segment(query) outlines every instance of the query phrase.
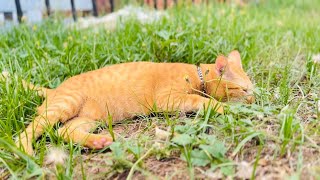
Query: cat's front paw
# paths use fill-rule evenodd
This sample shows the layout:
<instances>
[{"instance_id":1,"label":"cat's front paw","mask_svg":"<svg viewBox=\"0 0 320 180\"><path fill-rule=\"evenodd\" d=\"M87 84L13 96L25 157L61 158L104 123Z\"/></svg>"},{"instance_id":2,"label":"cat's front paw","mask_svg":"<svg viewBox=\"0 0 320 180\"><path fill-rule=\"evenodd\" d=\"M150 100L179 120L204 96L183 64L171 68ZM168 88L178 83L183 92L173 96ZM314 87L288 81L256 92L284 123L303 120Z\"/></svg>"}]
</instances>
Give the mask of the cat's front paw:
<instances>
[{"instance_id":1,"label":"cat's front paw","mask_svg":"<svg viewBox=\"0 0 320 180\"><path fill-rule=\"evenodd\" d=\"M224 114L225 106L225 104L214 100L212 100L211 102L210 100L210 105L212 108L212 110L220 114Z\"/></svg>"},{"instance_id":2,"label":"cat's front paw","mask_svg":"<svg viewBox=\"0 0 320 180\"><path fill-rule=\"evenodd\" d=\"M203 114L204 112L208 110L208 104L211 110L212 111L213 111L220 114L224 114L225 110L225 105L224 103L216 102L210 102L212 103L202 105L202 106L203 107L199 108L201 113Z\"/></svg>"},{"instance_id":3,"label":"cat's front paw","mask_svg":"<svg viewBox=\"0 0 320 180\"><path fill-rule=\"evenodd\" d=\"M32 156L34 152L33 149L32 144L30 143L25 142L21 141L18 139L15 143L17 147L23 151L30 156Z\"/></svg>"},{"instance_id":4,"label":"cat's front paw","mask_svg":"<svg viewBox=\"0 0 320 180\"><path fill-rule=\"evenodd\" d=\"M112 138L106 135L91 135L86 141L84 145L85 146L91 149L102 149L112 144L113 140Z\"/></svg>"},{"instance_id":5,"label":"cat's front paw","mask_svg":"<svg viewBox=\"0 0 320 180\"><path fill-rule=\"evenodd\" d=\"M224 114L225 105L222 103L220 103L216 106L218 107L215 107L215 111L219 113L220 114Z\"/></svg>"}]
</instances>

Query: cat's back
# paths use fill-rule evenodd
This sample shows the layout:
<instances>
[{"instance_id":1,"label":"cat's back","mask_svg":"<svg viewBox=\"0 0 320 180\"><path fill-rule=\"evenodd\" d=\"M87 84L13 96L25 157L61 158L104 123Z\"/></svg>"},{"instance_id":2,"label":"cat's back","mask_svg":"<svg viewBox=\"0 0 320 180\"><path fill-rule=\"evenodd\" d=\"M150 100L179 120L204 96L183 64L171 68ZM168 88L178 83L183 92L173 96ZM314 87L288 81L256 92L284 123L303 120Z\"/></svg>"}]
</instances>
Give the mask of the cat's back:
<instances>
[{"instance_id":1,"label":"cat's back","mask_svg":"<svg viewBox=\"0 0 320 180\"><path fill-rule=\"evenodd\" d=\"M165 62L161 63L153 62L130 62L128 63L123 63L107 66L103 68L89 72L87 73L128 73L133 74L137 73L137 74L141 73L146 74L153 73L157 73L158 71L162 72L167 70L171 72L175 71L179 71L179 69L183 69L193 65L182 63L169 63Z\"/></svg>"},{"instance_id":2,"label":"cat's back","mask_svg":"<svg viewBox=\"0 0 320 180\"><path fill-rule=\"evenodd\" d=\"M165 79L171 79L189 69L193 65L182 63L165 63L143 62L132 62L128 63L123 63L107 66L100 69L87 72L74 76L68 79L60 85L57 89L74 89L78 90L81 89L96 88L101 88L117 86L126 87L138 85L140 84L142 86L147 84L151 84L157 81L158 82Z\"/></svg>"}]
</instances>

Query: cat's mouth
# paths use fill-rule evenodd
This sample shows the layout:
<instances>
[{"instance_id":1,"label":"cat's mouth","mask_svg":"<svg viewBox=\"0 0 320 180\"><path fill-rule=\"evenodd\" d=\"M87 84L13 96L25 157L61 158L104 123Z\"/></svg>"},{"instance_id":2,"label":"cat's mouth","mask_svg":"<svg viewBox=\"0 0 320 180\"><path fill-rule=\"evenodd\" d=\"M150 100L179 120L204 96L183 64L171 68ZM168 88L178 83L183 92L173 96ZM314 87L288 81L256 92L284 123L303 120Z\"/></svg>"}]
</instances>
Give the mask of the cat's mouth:
<instances>
[{"instance_id":1,"label":"cat's mouth","mask_svg":"<svg viewBox=\"0 0 320 180\"><path fill-rule=\"evenodd\" d=\"M245 90L239 91L239 89L235 92L229 91L229 95L228 96L223 98L222 101L237 102L241 102L250 104L254 103L255 99L253 92L254 91L249 90Z\"/></svg>"},{"instance_id":2,"label":"cat's mouth","mask_svg":"<svg viewBox=\"0 0 320 180\"><path fill-rule=\"evenodd\" d=\"M255 99L253 95L247 95L249 96L239 97L231 97L227 98L227 97L222 100L222 101L235 102L241 102L245 103L250 104L254 103Z\"/></svg>"}]
</instances>

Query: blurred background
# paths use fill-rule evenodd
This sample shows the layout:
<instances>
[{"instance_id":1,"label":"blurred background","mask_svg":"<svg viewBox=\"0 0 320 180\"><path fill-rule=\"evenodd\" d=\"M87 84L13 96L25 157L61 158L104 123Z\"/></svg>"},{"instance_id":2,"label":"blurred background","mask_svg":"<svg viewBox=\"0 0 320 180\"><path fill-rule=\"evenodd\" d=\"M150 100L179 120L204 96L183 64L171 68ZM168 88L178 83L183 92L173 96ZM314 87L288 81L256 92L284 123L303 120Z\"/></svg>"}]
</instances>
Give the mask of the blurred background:
<instances>
[{"instance_id":1,"label":"blurred background","mask_svg":"<svg viewBox=\"0 0 320 180\"><path fill-rule=\"evenodd\" d=\"M182 5L195 3L196 4L203 3L207 4L216 2L223 3L234 3L241 6L244 6L248 0L247 1L243 0L0 0L0 25L7 24L13 24L24 21L33 22L39 22L44 18L56 14L62 14L67 17L71 17L76 21L78 17L91 16L99 16L107 14L119 9L129 4L137 6L147 6L151 8L158 9L162 10L176 5ZM258 0L254 0L254 2L258 2Z\"/></svg>"}]
</instances>

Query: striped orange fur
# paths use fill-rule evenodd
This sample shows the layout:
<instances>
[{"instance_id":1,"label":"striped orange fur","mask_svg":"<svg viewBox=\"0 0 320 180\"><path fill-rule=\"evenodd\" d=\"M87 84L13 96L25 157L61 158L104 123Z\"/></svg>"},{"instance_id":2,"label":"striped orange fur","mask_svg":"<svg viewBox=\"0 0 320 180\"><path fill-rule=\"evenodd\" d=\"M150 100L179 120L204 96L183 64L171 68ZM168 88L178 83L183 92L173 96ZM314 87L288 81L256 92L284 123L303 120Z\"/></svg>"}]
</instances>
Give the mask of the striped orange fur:
<instances>
[{"instance_id":1,"label":"striped orange fur","mask_svg":"<svg viewBox=\"0 0 320 180\"><path fill-rule=\"evenodd\" d=\"M209 96L201 94L200 89L201 83L197 71L197 66L188 64L178 63L160 63L142 62L126 63L114 65L81 74L68 79L55 89L47 89L39 87L35 87L26 83L25 86L38 91L40 95L44 95L46 98L42 105L38 108L38 115L18 137L17 142L17 146L22 147L29 155L33 154L32 141L38 138L44 131L46 127L62 122L63 126L58 130L59 134L67 141L71 141L93 149L100 149L112 144L112 138L106 135L102 135L89 133L92 128L96 128L97 122L107 119L108 115L112 116L113 122L117 122L123 119L131 118L137 115L148 114L157 106L157 110L166 111L196 111L206 106L212 106L217 107L216 111L223 114L223 106L218 100L228 100L245 101L251 103L253 100L252 90L253 86L249 78L242 68L239 51L232 51L228 57L220 56L216 59L216 64L200 64L201 71L204 73L205 88L206 92L214 98L210 100Z\"/></svg>"}]
</instances>

